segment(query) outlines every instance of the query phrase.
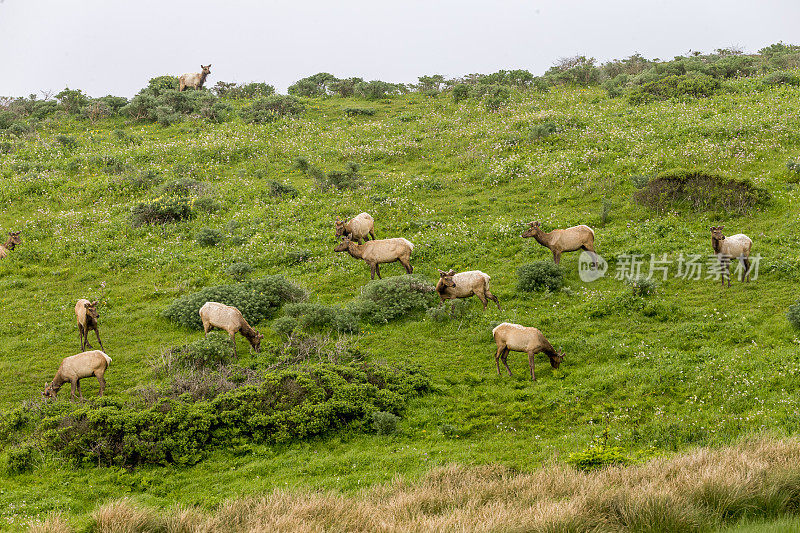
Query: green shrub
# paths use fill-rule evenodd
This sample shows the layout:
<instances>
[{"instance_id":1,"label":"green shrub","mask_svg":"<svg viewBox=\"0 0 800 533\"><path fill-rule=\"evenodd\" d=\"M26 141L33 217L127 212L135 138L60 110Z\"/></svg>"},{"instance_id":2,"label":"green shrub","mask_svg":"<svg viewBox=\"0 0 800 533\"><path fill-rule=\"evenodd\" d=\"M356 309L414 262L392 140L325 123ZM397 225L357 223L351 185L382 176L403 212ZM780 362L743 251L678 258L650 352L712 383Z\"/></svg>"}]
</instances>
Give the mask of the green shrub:
<instances>
[{"instance_id":1,"label":"green shrub","mask_svg":"<svg viewBox=\"0 0 800 533\"><path fill-rule=\"evenodd\" d=\"M785 85L796 86L800 85L800 78L794 72L778 71L779 72L774 72L767 75L762 78L762 83L767 86L772 86Z\"/></svg>"},{"instance_id":2,"label":"green shrub","mask_svg":"<svg viewBox=\"0 0 800 533\"><path fill-rule=\"evenodd\" d=\"M220 242L221 242L222 238L221 232L215 229L209 228L203 228L195 234L195 239L198 244L202 246L214 246Z\"/></svg>"},{"instance_id":3,"label":"green shrub","mask_svg":"<svg viewBox=\"0 0 800 533\"><path fill-rule=\"evenodd\" d=\"M89 97L83 94L81 90L73 90L66 88L58 93L55 97L59 104L67 113L74 114L78 114L89 104Z\"/></svg>"},{"instance_id":4,"label":"green shrub","mask_svg":"<svg viewBox=\"0 0 800 533\"><path fill-rule=\"evenodd\" d=\"M556 124L550 121L548 121L532 126L529 131L529 136L532 140L536 140L547 137L557 132L557 128Z\"/></svg>"},{"instance_id":5,"label":"green shrub","mask_svg":"<svg viewBox=\"0 0 800 533\"><path fill-rule=\"evenodd\" d=\"M177 298L162 312L162 316L185 327L198 330L202 330L202 322L198 314L201 306L208 301L214 301L233 306L239 309L245 318L252 326L265 319L271 317L283 303L298 301L304 297L304 292L281 276L275 275L235 284L207 287L197 292Z\"/></svg>"},{"instance_id":6,"label":"green shrub","mask_svg":"<svg viewBox=\"0 0 800 533\"><path fill-rule=\"evenodd\" d=\"M193 201L193 206L197 211L207 213L213 213L219 211L222 207L220 203L215 199L209 196L205 196L198 198Z\"/></svg>"},{"instance_id":7,"label":"green shrub","mask_svg":"<svg viewBox=\"0 0 800 533\"><path fill-rule=\"evenodd\" d=\"M203 189L203 183L195 179L186 177L181 177L168 181L159 187L160 191L165 194L171 194L183 196L187 196L201 193Z\"/></svg>"},{"instance_id":8,"label":"green shrub","mask_svg":"<svg viewBox=\"0 0 800 533\"><path fill-rule=\"evenodd\" d=\"M770 199L770 193L747 180L737 180L725 178L699 170L676 169L661 174L649 180L646 187L634 193L634 198L637 202L661 211L684 208L694 211L721 211L743 215L755 207L767 204Z\"/></svg>"},{"instance_id":9,"label":"green shrub","mask_svg":"<svg viewBox=\"0 0 800 533\"><path fill-rule=\"evenodd\" d=\"M241 110L241 115L244 121L250 123L263 124L271 122L280 117L298 115L305 109L305 105L299 100L292 96L274 95L269 97L257 99L250 105Z\"/></svg>"},{"instance_id":10,"label":"green shrub","mask_svg":"<svg viewBox=\"0 0 800 533\"><path fill-rule=\"evenodd\" d=\"M288 337L300 328L300 321L294 317L284 316L275 320L272 325L272 329L277 333Z\"/></svg>"},{"instance_id":11,"label":"green shrub","mask_svg":"<svg viewBox=\"0 0 800 533\"><path fill-rule=\"evenodd\" d=\"M629 286L633 295L640 297L652 295L657 291L659 284L656 280L643 275L632 277L625 278L625 283Z\"/></svg>"},{"instance_id":12,"label":"green shrub","mask_svg":"<svg viewBox=\"0 0 800 533\"><path fill-rule=\"evenodd\" d=\"M581 452L572 453L567 457L566 462L579 470L586 471L590 471L613 465L625 465L631 462L629 458L621 447L610 447L602 445L592 446Z\"/></svg>"},{"instance_id":13,"label":"green shrub","mask_svg":"<svg viewBox=\"0 0 800 533\"><path fill-rule=\"evenodd\" d=\"M35 448L28 443L8 448L7 454L6 465L7 471L12 474L18 474L32 471L35 457L34 454Z\"/></svg>"},{"instance_id":14,"label":"green shrub","mask_svg":"<svg viewBox=\"0 0 800 533\"><path fill-rule=\"evenodd\" d=\"M321 304L304 302L306 303L299 303L287 304L284 308L286 315L296 320L300 328L310 330L330 329L343 333L358 333L359 329L358 317L350 311L332 306L328 306Z\"/></svg>"},{"instance_id":15,"label":"green shrub","mask_svg":"<svg viewBox=\"0 0 800 533\"><path fill-rule=\"evenodd\" d=\"M227 334L214 333L205 338L200 339L189 344L169 349L175 361L183 366L198 369L215 368L229 363L233 356L233 347Z\"/></svg>"},{"instance_id":16,"label":"green shrub","mask_svg":"<svg viewBox=\"0 0 800 533\"><path fill-rule=\"evenodd\" d=\"M252 99L271 96L275 93L275 87L263 82L254 82L243 84L229 83L220 81L211 89L220 97L238 99Z\"/></svg>"},{"instance_id":17,"label":"green shrub","mask_svg":"<svg viewBox=\"0 0 800 533\"><path fill-rule=\"evenodd\" d=\"M710 96L717 92L721 86L720 81L707 75L699 74L697 75L671 75L639 86L635 86L630 89L627 95L629 101L634 104L641 104L656 100L661 100L679 97L705 97Z\"/></svg>"},{"instance_id":18,"label":"green shrub","mask_svg":"<svg viewBox=\"0 0 800 533\"><path fill-rule=\"evenodd\" d=\"M547 290L553 292L559 290L564 284L564 277L563 270L557 265L551 261L544 260L531 263L520 266L517 270L517 290L526 292Z\"/></svg>"},{"instance_id":19,"label":"green shrub","mask_svg":"<svg viewBox=\"0 0 800 533\"><path fill-rule=\"evenodd\" d=\"M343 111L346 116L360 116L358 115L367 116L372 116L375 114L376 110L372 108L346 107Z\"/></svg>"},{"instance_id":20,"label":"green shrub","mask_svg":"<svg viewBox=\"0 0 800 533\"><path fill-rule=\"evenodd\" d=\"M373 80L373 81L357 83L354 88L355 94L367 99L380 99L398 93L399 89L398 85L391 83L378 80Z\"/></svg>"},{"instance_id":21,"label":"green shrub","mask_svg":"<svg viewBox=\"0 0 800 533\"><path fill-rule=\"evenodd\" d=\"M270 196L277 197L287 197L294 198L299 195L299 191L294 187L292 185L281 182L274 180L269 180L269 192Z\"/></svg>"},{"instance_id":22,"label":"green shrub","mask_svg":"<svg viewBox=\"0 0 800 533\"><path fill-rule=\"evenodd\" d=\"M325 174L314 167L310 167L308 172L317 182L321 189L326 190L332 187L338 190L355 189L361 185L362 179L358 173L359 165L353 162L348 162L344 171L331 171Z\"/></svg>"},{"instance_id":23,"label":"green shrub","mask_svg":"<svg viewBox=\"0 0 800 533\"><path fill-rule=\"evenodd\" d=\"M452 95L454 102L458 103L459 102L465 100L469 97L470 93L470 86L466 84L461 83L454 86L452 90Z\"/></svg>"},{"instance_id":24,"label":"green shrub","mask_svg":"<svg viewBox=\"0 0 800 533\"><path fill-rule=\"evenodd\" d=\"M416 367L390 367L359 363L347 365L319 364L266 373L260 385L246 385L217 395L210 400L154 397L144 406L109 397L94 398L85 404L54 402L43 405L35 431L50 446L64 457L89 465L194 464L201 460L205 450L230 446L231 442L252 442L258 444L272 444L307 438L344 427L365 431L374 412L401 413L407 399L430 390L430 379Z\"/></svg>"},{"instance_id":25,"label":"green shrub","mask_svg":"<svg viewBox=\"0 0 800 533\"><path fill-rule=\"evenodd\" d=\"M189 198L181 197L163 196L153 200L136 203L132 209L132 226L137 227L148 224L163 224L175 222L192 218L194 214L192 207L192 202Z\"/></svg>"},{"instance_id":26,"label":"green shrub","mask_svg":"<svg viewBox=\"0 0 800 533\"><path fill-rule=\"evenodd\" d=\"M163 179L158 172L151 170L145 170L135 174L125 175L120 178L120 182L122 185L134 190L146 190L162 182Z\"/></svg>"},{"instance_id":27,"label":"green shrub","mask_svg":"<svg viewBox=\"0 0 800 533\"><path fill-rule=\"evenodd\" d=\"M234 279L235 281L240 282L244 281L249 274L253 271L253 267L250 263L244 262L239 262L231 264L226 270L226 273Z\"/></svg>"},{"instance_id":28,"label":"green shrub","mask_svg":"<svg viewBox=\"0 0 800 533\"><path fill-rule=\"evenodd\" d=\"M365 286L360 294L348 305L348 309L365 321L375 323L385 323L391 320L405 316L418 311L423 311L436 304L437 298L434 293L435 289L426 279L410 275L392 277L372 281Z\"/></svg>"},{"instance_id":29,"label":"green shrub","mask_svg":"<svg viewBox=\"0 0 800 533\"><path fill-rule=\"evenodd\" d=\"M445 322L449 320L458 320L462 319L467 315L469 306L469 299L454 299L449 302L445 302L441 305L427 309L426 314L429 319L436 322Z\"/></svg>"},{"instance_id":30,"label":"green shrub","mask_svg":"<svg viewBox=\"0 0 800 533\"><path fill-rule=\"evenodd\" d=\"M796 329L800 330L800 300L799 300L789 307L787 313L787 318L790 324Z\"/></svg>"},{"instance_id":31,"label":"green shrub","mask_svg":"<svg viewBox=\"0 0 800 533\"><path fill-rule=\"evenodd\" d=\"M60 144L65 148L69 150L73 150L78 147L79 143L76 137L70 135L58 134L56 137L56 141Z\"/></svg>"},{"instance_id":32,"label":"green shrub","mask_svg":"<svg viewBox=\"0 0 800 533\"><path fill-rule=\"evenodd\" d=\"M629 178L636 189L638 190L642 189L647 186L648 182L650 178L649 176L641 175L631 175Z\"/></svg>"},{"instance_id":33,"label":"green shrub","mask_svg":"<svg viewBox=\"0 0 800 533\"><path fill-rule=\"evenodd\" d=\"M378 435L389 435L397 433L399 417L392 413L383 411L377 411L372 414L372 422L374 430L376 431Z\"/></svg>"}]
</instances>

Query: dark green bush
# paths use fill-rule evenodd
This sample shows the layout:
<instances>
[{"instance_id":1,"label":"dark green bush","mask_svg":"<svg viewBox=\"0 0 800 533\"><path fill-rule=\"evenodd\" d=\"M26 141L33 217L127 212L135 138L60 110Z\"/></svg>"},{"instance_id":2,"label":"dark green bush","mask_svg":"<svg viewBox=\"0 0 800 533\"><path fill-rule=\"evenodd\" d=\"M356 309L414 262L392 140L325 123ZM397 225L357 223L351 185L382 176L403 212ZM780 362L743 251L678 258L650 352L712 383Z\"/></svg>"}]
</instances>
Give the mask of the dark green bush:
<instances>
[{"instance_id":1,"label":"dark green bush","mask_svg":"<svg viewBox=\"0 0 800 533\"><path fill-rule=\"evenodd\" d=\"M229 363L234 356L233 347L227 334L222 334L214 332L207 337L179 347L170 348L172 358L181 366L198 369L215 368Z\"/></svg>"},{"instance_id":2,"label":"dark green bush","mask_svg":"<svg viewBox=\"0 0 800 533\"><path fill-rule=\"evenodd\" d=\"M300 321L295 318L287 316L283 316L274 321L271 327L277 333L288 337L300 328Z\"/></svg>"},{"instance_id":3,"label":"dark green bush","mask_svg":"<svg viewBox=\"0 0 800 533\"><path fill-rule=\"evenodd\" d=\"M462 84L455 85L452 90L452 94L453 100L457 103L461 101L465 100L469 97L470 93L470 86L466 84L460 83Z\"/></svg>"},{"instance_id":4,"label":"dark green bush","mask_svg":"<svg viewBox=\"0 0 800 533\"><path fill-rule=\"evenodd\" d=\"M454 299L449 302L445 302L441 305L427 309L426 313L429 319L438 322L445 322L449 320L458 320L462 319L468 314L469 302L467 299Z\"/></svg>"},{"instance_id":5,"label":"dark green bush","mask_svg":"<svg viewBox=\"0 0 800 533\"><path fill-rule=\"evenodd\" d=\"M280 443L306 438L344 427L368 431L373 412L401 413L407 399L430 390L429 378L416 367L396 368L360 363L347 365L319 364L267 373L259 386L247 385L220 394L209 400L153 398L150 405L133 404L109 397L95 398L84 404L52 402L43 406L35 431L46 443L65 457L90 465L193 464L201 460L204 451L229 445L233 442Z\"/></svg>"},{"instance_id":6,"label":"dark green bush","mask_svg":"<svg viewBox=\"0 0 800 533\"><path fill-rule=\"evenodd\" d=\"M290 95L306 97L316 97L327 96L337 82L343 81L338 79L330 73L321 72L299 80L287 88Z\"/></svg>"},{"instance_id":7,"label":"dark green bush","mask_svg":"<svg viewBox=\"0 0 800 533\"><path fill-rule=\"evenodd\" d=\"M641 297L651 295L655 293L659 285L656 280L643 275L641 275L634 277L629 277L625 279L625 283L629 286L633 295Z\"/></svg>"},{"instance_id":8,"label":"dark green bush","mask_svg":"<svg viewBox=\"0 0 800 533\"><path fill-rule=\"evenodd\" d=\"M253 271L253 267L250 263L244 262L239 262L231 264L226 270L226 273L234 279L235 281L240 282L244 281L249 274Z\"/></svg>"},{"instance_id":9,"label":"dark green bush","mask_svg":"<svg viewBox=\"0 0 800 533\"><path fill-rule=\"evenodd\" d=\"M203 228L199 230L195 236L195 239L198 244L202 246L214 246L222 241L222 236L221 232L215 229L209 228Z\"/></svg>"},{"instance_id":10,"label":"dark green bush","mask_svg":"<svg viewBox=\"0 0 800 533\"><path fill-rule=\"evenodd\" d=\"M306 303L298 303L288 304L283 308L286 315L296 320L300 328L307 330L318 330L331 329L340 333L358 333L359 329L358 317L353 313L347 310L332 306L328 306L321 304L304 302Z\"/></svg>"},{"instance_id":11,"label":"dark green bush","mask_svg":"<svg viewBox=\"0 0 800 533\"><path fill-rule=\"evenodd\" d=\"M800 330L800 300L799 300L789 307L787 313L787 318L789 322L795 329Z\"/></svg>"},{"instance_id":12,"label":"dark green bush","mask_svg":"<svg viewBox=\"0 0 800 533\"><path fill-rule=\"evenodd\" d=\"M79 143L76 137L70 135L58 134L56 137L56 141L60 144L65 148L69 150L73 150L78 147Z\"/></svg>"},{"instance_id":13,"label":"dark green bush","mask_svg":"<svg viewBox=\"0 0 800 533\"><path fill-rule=\"evenodd\" d=\"M274 180L269 180L269 192L270 196L277 197L287 197L294 198L299 195L299 191L294 187L292 185Z\"/></svg>"},{"instance_id":14,"label":"dark green bush","mask_svg":"<svg viewBox=\"0 0 800 533\"><path fill-rule=\"evenodd\" d=\"M146 190L160 183L163 179L158 172L151 170L145 170L135 174L131 174L122 176L119 181L123 188L126 188L138 191L141 190Z\"/></svg>"},{"instance_id":15,"label":"dark green bush","mask_svg":"<svg viewBox=\"0 0 800 533\"><path fill-rule=\"evenodd\" d=\"M550 121L536 124L531 127L529 131L529 139L536 140L545 138L557 132L558 128L556 124Z\"/></svg>"},{"instance_id":16,"label":"dark green bush","mask_svg":"<svg viewBox=\"0 0 800 533\"><path fill-rule=\"evenodd\" d=\"M613 465L624 465L631 462L629 458L625 453L624 449L620 447L610 447L602 445L592 446L581 452L572 453L567 457L566 462L578 469L586 472Z\"/></svg>"},{"instance_id":17,"label":"dark green bush","mask_svg":"<svg viewBox=\"0 0 800 533\"><path fill-rule=\"evenodd\" d=\"M342 171L331 171L326 174L314 167L309 167L308 174L316 180L321 189L326 190L332 187L338 190L355 189L361 185L362 178L358 173L359 165L350 161L346 166L346 170Z\"/></svg>"},{"instance_id":18,"label":"dark green bush","mask_svg":"<svg viewBox=\"0 0 800 533\"><path fill-rule=\"evenodd\" d=\"M162 196L156 199L137 203L132 209L132 223L133 227L137 227L148 224L163 224L175 222L192 218L194 214L192 207L192 202L189 198L183 197Z\"/></svg>"},{"instance_id":19,"label":"dark green bush","mask_svg":"<svg viewBox=\"0 0 800 533\"><path fill-rule=\"evenodd\" d=\"M762 83L767 86L772 86L785 85L796 86L800 85L800 78L794 72L777 71L779 72L774 72L767 75L762 78Z\"/></svg>"},{"instance_id":20,"label":"dark green bush","mask_svg":"<svg viewBox=\"0 0 800 533\"><path fill-rule=\"evenodd\" d=\"M343 111L345 115L350 116L356 116L360 115L367 116L373 116L376 111L374 108L346 107Z\"/></svg>"},{"instance_id":21,"label":"dark green bush","mask_svg":"<svg viewBox=\"0 0 800 533\"><path fill-rule=\"evenodd\" d=\"M354 90L355 94L367 99L377 99L384 98L391 95L399 93L399 88L397 84L377 80L366 82L361 82L355 85Z\"/></svg>"},{"instance_id":22,"label":"dark green bush","mask_svg":"<svg viewBox=\"0 0 800 533\"><path fill-rule=\"evenodd\" d=\"M33 446L29 444L21 444L21 445L10 447L7 452L6 467L8 472L12 474L18 474L31 471L33 468L35 456L34 454L35 450Z\"/></svg>"},{"instance_id":23,"label":"dark green bush","mask_svg":"<svg viewBox=\"0 0 800 533\"><path fill-rule=\"evenodd\" d=\"M669 209L688 209L694 211L722 211L742 215L754 208L768 203L771 195L765 190L746 180L737 180L725 178L699 170L676 169L661 174L649 180L646 187L634 193L634 200L649 207L663 211Z\"/></svg>"},{"instance_id":24,"label":"dark green bush","mask_svg":"<svg viewBox=\"0 0 800 533\"><path fill-rule=\"evenodd\" d=\"M305 105L298 99L292 96L274 95L269 97L257 99L250 105L241 110L241 115L244 121L250 123L262 124L271 122L281 117L298 115L305 109Z\"/></svg>"},{"instance_id":25,"label":"dark green bush","mask_svg":"<svg viewBox=\"0 0 800 533\"><path fill-rule=\"evenodd\" d=\"M66 88L55 96L56 100L58 100L59 104L67 113L74 114L78 114L89 104L89 98L83 94L81 90L73 90Z\"/></svg>"},{"instance_id":26,"label":"dark green bush","mask_svg":"<svg viewBox=\"0 0 800 533\"><path fill-rule=\"evenodd\" d=\"M309 250L305 249L293 249L284 251L282 261L287 265L294 265L306 262L310 260L313 256L313 252Z\"/></svg>"},{"instance_id":27,"label":"dark green bush","mask_svg":"<svg viewBox=\"0 0 800 533\"><path fill-rule=\"evenodd\" d=\"M717 79L703 74L685 75L668 76L637 86L631 87L627 95L629 102L636 104L642 104L652 101L680 97L704 97L711 96L719 90L721 85Z\"/></svg>"},{"instance_id":28,"label":"dark green bush","mask_svg":"<svg viewBox=\"0 0 800 533\"><path fill-rule=\"evenodd\" d=\"M390 412L381 411L377 411L372 414L372 424L374 429L378 435L389 435L397 433L398 427L399 417Z\"/></svg>"},{"instance_id":29,"label":"dark green bush","mask_svg":"<svg viewBox=\"0 0 800 533\"><path fill-rule=\"evenodd\" d=\"M304 297L304 292L281 276L275 275L235 284L207 287L197 292L177 298L162 312L162 316L185 327L198 330L202 330L202 322L198 314L201 306L209 301L214 301L233 306L239 309L245 318L252 326L265 319L271 317L284 302L296 302Z\"/></svg>"},{"instance_id":30,"label":"dark green bush","mask_svg":"<svg viewBox=\"0 0 800 533\"><path fill-rule=\"evenodd\" d=\"M194 200L193 205L194 209L200 212L209 213L213 213L219 211L222 207L220 203L215 199L209 196L203 196Z\"/></svg>"},{"instance_id":31,"label":"dark green bush","mask_svg":"<svg viewBox=\"0 0 800 533\"><path fill-rule=\"evenodd\" d=\"M154 111L156 122L164 128L180 121L182 117L172 106L162 105L156 107Z\"/></svg>"},{"instance_id":32,"label":"dark green bush","mask_svg":"<svg viewBox=\"0 0 800 533\"><path fill-rule=\"evenodd\" d=\"M631 175L629 178L636 189L638 190L642 189L647 186L648 182L651 178L649 176L641 175Z\"/></svg>"},{"instance_id":33,"label":"dark green bush","mask_svg":"<svg viewBox=\"0 0 800 533\"><path fill-rule=\"evenodd\" d=\"M403 275L372 281L365 286L360 294L348 305L348 309L365 321L373 323L385 323L391 320L409 315L414 312L423 311L436 304L438 298L434 295L435 288L425 279L411 275Z\"/></svg>"},{"instance_id":34,"label":"dark green bush","mask_svg":"<svg viewBox=\"0 0 800 533\"><path fill-rule=\"evenodd\" d=\"M557 265L551 261L544 260L531 263L520 266L517 270L517 290L526 292L547 290L553 292L558 290L563 286L564 280L563 270Z\"/></svg>"},{"instance_id":35,"label":"dark green bush","mask_svg":"<svg viewBox=\"0 0 800 533\"><path fill-rule=\"evenodd\" d=\"M276 94L274 86L261 82L253 82L245 84L239 84L220 81L211 89L220 97L235 99L252 99L266 97Z\"/></svg>"}]
</instances>

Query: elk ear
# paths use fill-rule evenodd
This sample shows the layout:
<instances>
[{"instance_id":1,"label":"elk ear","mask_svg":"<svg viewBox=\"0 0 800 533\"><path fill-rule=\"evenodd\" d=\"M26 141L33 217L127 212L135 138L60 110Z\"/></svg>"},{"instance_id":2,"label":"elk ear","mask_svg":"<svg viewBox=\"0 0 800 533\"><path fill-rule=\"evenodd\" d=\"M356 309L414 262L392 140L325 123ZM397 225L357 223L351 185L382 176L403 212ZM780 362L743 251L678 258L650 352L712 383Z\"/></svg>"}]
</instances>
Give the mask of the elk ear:
<instances>
[{"instance_id":1,"label":"elk ear","mask_svg":"<svg viewBox=\"0 0 800 533\"><path fill-rule=\"evenodd\" d=\"M724 229L724 226L721 226L717 229L722 230Z\"/></svg>"},{"instance_id":2,"label":"elk ear","mask_svg":"<svg viewBox=\"0 0 800 533\"><path fill-rule=\"evenodd\" d=\"M455 274L456 273L454 269L450 269L446 274L451 276Z\"/></svg>"},{"instance_id":3,"label":"elk ear","mask_svg":"<svg viewBox=\"0 0 800 533\"><path fill-rule=\"evenodd\" d=\"M91 306L94 307L98 304L98 301L93 301L95 302L91 302Z\"/></svg>"},{"instance_id":4,"label":"elk ear","mask_svg":"<svg viewBox=\"0 0 800 533\"><path fill-rule=\"evenodd\" d=\"M84 307L87 308L88 308L92 305L91 304L87 302L88 303L84 303Z\"/></svg>"}]
</instances>

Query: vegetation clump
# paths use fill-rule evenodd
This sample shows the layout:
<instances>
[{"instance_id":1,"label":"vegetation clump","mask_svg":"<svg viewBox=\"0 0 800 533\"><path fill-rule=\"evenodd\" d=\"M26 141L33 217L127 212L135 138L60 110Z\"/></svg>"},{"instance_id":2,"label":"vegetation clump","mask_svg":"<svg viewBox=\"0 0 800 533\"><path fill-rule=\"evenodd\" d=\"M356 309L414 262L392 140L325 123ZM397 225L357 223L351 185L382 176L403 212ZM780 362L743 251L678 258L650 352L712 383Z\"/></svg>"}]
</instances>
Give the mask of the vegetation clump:
<instances>
[{"instance_id":1,"label":"vegetation clump","mask_svg":"<svg viewBox=\"0 0 800 533\"><path fill-rule=\"evenodd\" d=\"M169 196L162 196L153 200L140 202L136 203L132 209L131 213L132 217L131 224L135 227L151 224L165 224L190 219L195 215L192 206L193 202L190 198Z\"/></svg>"},{"instance_id":2,"label":"vegetation clump","mask_svg":"<svg viewBox=\"0 0 800 533\"><path fill-rule=\"evenodd\" d=\"M765 190L746 180L735 180L698 170L677 169L657 175L649 180L646 186L634 193L634 198L637 202L660 211L671 209L688 209L692 211L718 211L744 215L754 208L768 203L771 195Z\"/></svg>"},{"instance_id":3,"label":"vegetation clump","mask_svg":"<svg viewBox=\"0 0 800 533\"><path fill-rule=\"evenodd\" d=\"M787 318L789 322L795 329L800 330L800 300L799 300L789 307L787 313Z\"/></svg>"},{"instance_id":4,"label":"vegetation clump","mask_svg":"<svg viewBox=\"0 0 800 533\"><path fill-rule=\"evenodd\" d=\"M517 270L517 289L524 292L541 291L545 290L554 292L560 289L564 283L564 274L562 269L557 265L550 261L538 261L520 266Z\"/></svg>"},{"instance_id":5,"label":"vegetation clump","mask_svg":"<svg viewBox=\"0 0 800 533\"><path fill-rule=\"evenodd\" d=\"M264 124L272 122L282 117L291 117L299 114L305 109L305 105L298 99L292 96L276 95L257 99L250 105L242 109L241 114L243 120L248 123L260 124Z\"/></svg>"},{"instance_id":6,"label":"vegetation clump","mask_svg":"<svg viewBox=\"0 0 800 533\"><path fill-rule=\"evenodd\" d=\"M368 323L385 323L391 320L406 316L418 311L424 311L436 303L435 287L426 280L413 275L404 275L371 281L365 286L360 294L346 308Z\"/></svg>"},{"instance_id":7,"label":"vegetation clump","mask_svg":"<svg viewBox=\"0 0 800 533\"><path fill-rule=\"evenodd\" d=\"M300 301L305 295L304 291L279 275L274 275L234 284L207 287L197 292L177 298L162 312L162 316L190 329L202 330L202 322L199 315L199 310L205 302L213 301L236 307L250 324L254 325L263 320L272 316L283 303Z\"/></svg>"}]
</instances>

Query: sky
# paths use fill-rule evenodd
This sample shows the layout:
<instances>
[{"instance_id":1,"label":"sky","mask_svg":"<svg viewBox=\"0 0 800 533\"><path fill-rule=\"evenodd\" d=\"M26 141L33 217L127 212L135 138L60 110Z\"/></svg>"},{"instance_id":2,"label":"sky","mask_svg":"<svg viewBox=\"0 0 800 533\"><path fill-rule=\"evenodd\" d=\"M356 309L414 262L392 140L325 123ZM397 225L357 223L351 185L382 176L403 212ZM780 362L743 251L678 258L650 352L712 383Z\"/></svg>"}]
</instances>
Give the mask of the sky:
<instances>
[{"instance_id":1,"label":"sky","mask_svg":"<svg viewBox=\"0 0 800 533\"><path fill-rule=\"evenodd\" d=\"M207 88L219 81L235 82L266 81L282 92L297 79L319 72L329 72L337 76L412 83L421 75L442 74L448 77L520 68L540 75L558 59L581 54L603 61L638 53L650 58L668 59L695 50L708 52L733 45L751 52L778 41L799 44L800 0L481 0L324 0L220 0L0 0L0 96L22 96L71 87L96 97L108 94L131 97L147 84L150 77L200 71L200 64L212 64Z\"/></svg>"}]
</instances>

